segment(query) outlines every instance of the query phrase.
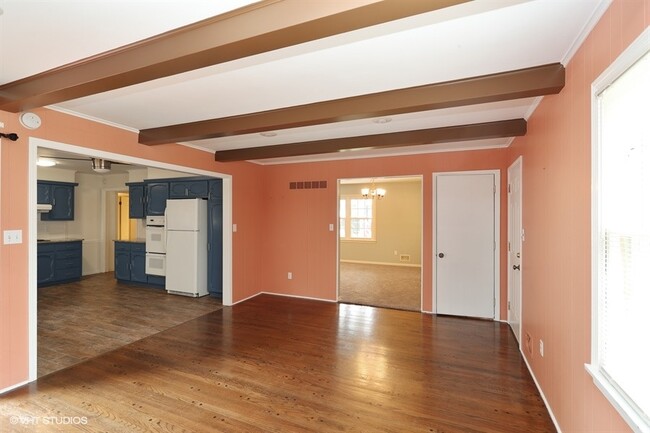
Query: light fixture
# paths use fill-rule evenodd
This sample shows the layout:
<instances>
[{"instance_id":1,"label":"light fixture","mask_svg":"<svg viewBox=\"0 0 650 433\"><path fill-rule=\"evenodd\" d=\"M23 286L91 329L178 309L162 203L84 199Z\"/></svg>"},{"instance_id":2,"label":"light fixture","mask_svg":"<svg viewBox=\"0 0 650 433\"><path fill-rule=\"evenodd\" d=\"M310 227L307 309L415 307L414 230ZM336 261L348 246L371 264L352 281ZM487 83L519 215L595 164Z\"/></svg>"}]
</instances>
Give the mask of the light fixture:
<instances>
[{"instance_id":1,"label":"light fixture","mask_svg":"<svg viewBox=\"0 0 650 433\"><path fill-rule=\"evenodd\" d=\"M110 172L111 168L111 162L104 159L98 158L91 158L92 170L98 173L105 173Z\"/></svg>"},{"instance_id":2,"label":"light fixture","mask_svg":"<svg viewBox=\"0 0 650 433\"><path fill-rule=\"evenodd\" d=\"M56 165L56 161L53 160L48 158L38 158L37 162L37 166L46 167L51 167Z\"/></svg>"},{"instance_id":3,"label":"light fixture","mask_svg":"<svg viewBox=\"0 0 650 433\"><path fill-rule=\"evenodd\" d=\"M362 188L361 192L363 197L367 199L368 198L374 199L375 197L379 200L383 198L386 194L386 190L382 188L375 188L375 181L374 177L371 181L370 187L366 187Z\"/></svg>"}]
</instances>

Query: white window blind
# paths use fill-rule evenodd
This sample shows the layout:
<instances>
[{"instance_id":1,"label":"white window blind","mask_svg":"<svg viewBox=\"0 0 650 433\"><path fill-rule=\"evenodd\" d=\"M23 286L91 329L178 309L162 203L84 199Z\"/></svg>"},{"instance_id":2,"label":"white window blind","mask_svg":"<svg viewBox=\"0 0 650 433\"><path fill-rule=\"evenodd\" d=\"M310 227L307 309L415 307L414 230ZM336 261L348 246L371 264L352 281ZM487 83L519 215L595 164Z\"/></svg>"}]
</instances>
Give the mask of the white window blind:
<instances>
[{"instance_id":1,"label":"white window blind","mask_svg":"<svg viewBox=\"0 0 650 433\"><path fill-rule=\"evenodd\" d=\"M622 404L632 411L640 425L650 426L650 164L650 55L645 54L597 95L598 125L597 192L596 238L597 242L597 307L594 311L597 316L595 321L596 351L591 367L602 377Z\"/></svg>"}]
</instances>

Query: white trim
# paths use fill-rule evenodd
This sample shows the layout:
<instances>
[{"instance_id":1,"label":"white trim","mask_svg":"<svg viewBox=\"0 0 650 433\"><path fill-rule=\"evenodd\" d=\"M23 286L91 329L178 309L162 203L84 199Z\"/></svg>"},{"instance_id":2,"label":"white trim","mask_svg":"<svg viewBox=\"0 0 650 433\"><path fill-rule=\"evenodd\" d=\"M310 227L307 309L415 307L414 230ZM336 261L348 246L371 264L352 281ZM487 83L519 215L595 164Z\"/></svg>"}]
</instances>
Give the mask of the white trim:
<instances>
[{"instance_id":1,"label":"white trim","mask_svg":"<svg viewBox=\"0 0 650 433\"><path fill-rule=\"evenodd\" d=\"M639 432L650 432L650 425L639 416L636 410L622 395L600 371L599 364L598 332L599 302L598 272L599 268L599 211L600 207L599 198L600 162L600 140L598 95L610 85L636 62L650 51L650 27L647 27L592 84L591 89L591 162L592 172L591 183L592 187L591 206L591 347L591 357L590 364L585 364L585 368L592 377L594 383L607 399L634 431Z\"/></svg>"},{"instance_id":2,"label":"white trim","mask_svg":"<svg viewBox=\"0 0 650 433\"><path fill-rule=\"evenodd\" d=\"M31 381L27 380L29 381L23 381L14 385L10 386L0 390L0 395L8 392L21 387L29 383Z\"/></svg>"},{"instance_id":3,"label":"white trim","mask_svg":"<svg viewBox=\"0 0 650 433\"><path fill-rule=\"evenodd\" d=\"M543 96L537 96L529 107L524 116L524 118L528 121L543 99ZM513 141L517 137L512 137Z\"/></svg>"},{"instance_id":4,"label":"white trim","mask_svg":"<svg viewBox=\"0 0 650 433\"><path fill-rule=\"evenodd\" d=\"M27 238L28 246L28 382L36 380L37 376L37 287L37 217L36 207L37 197L37 146L33 145L33 138L29 138L28 161L28 234Z\"/></svg>"},{"instance_id":5,"label":"white trim","mask_svg":"<svg viewBox=\"0 0 650 433\"><path fill-rule=\"evenodd\" d=\"M508 167L507 174L507 185L510 186L511 182L510 175L511 169L519 164L520 182L519 186L520 190L519 194L521 198L520 203L519 226L523 231L523 210L522 206L523 202L523 156L521 155ZM523 258L520 258L520 268L519 301L519 311L518 315L519 321L519 329L518 334L519 338L518 343L521 348L522 324L523 320L522 315L522 293L523 295L522 284L523 280L521 267L523 262ZM507 266L506 270L507 274L507 302L510 302L511 296L510 297L512 284L511 278L511 267L512 263L510 257L510 251L507 251ZM507 193L507 244L511 241L510 236L512 220L510 210L510 193ZM510 326L510 309L507 309L507 320L504 321Z\"/></svg>"},{"instance_id":6,"label":"white trim","mask_svg":"<svg viewBox=\"0 0 650 433\"><path fill-rule=\"evenodd\" d=\"M396 266L401 267L415 267L419 268L422 266L419 264L411 264L391 262L377 262L373 261L353 260L349 260L341 259L340 262L343 263L367 264L374 265Z\"/></svg>"},{"instance_id":7,"label":"white trim","mask_svg":"<svg viewBox=\"0 0 650 433\"><path fill-rule=\"evenodd\" d=\"M438 175L465 175L472 174L476 175L483 174L490 174L494 175L494 181L496 189L494 196L494 239L495 243L494 260L494 299L493 320L497 321L501 321L500 312L501 308L500 289L500 252L501 248L500 227L500 220L501 212L500 207L501 185L501 172L499 168L492 170L472 170L464 171L432 172L432 258L432 310L437 313L436 302L436 263L435 259L436 255L436 199L435 195L436 191L436 180Z\"/></svg>"},{"instance_id":8,"label":"white trim","mask_svg":"<svg viewBox=\"0 0 650 433\"><path fill-rule=\"evenodd\" d=\"M102 119L92 116L84 114L64 108L54 105L50 105L45 107L45 108L65 114L71 116L98 123L119 129L124 130L135 133L139 133L139 130L134 128Z\"/></svg>"},{"instance_id":9,"label":"white trim","mask_svg":"<svg viewBox=\"0 0 650 433\"><path fill-rule=\"evenodd\" d=\"M561 63L566 66L571 60L575 54L582 45L593 29L600 20L609 7L613 0L601 0L587 22L583 27L563 57Z\"/></svg>"},{"instance_id":10,"label":"white trim","mask_svg":"<svg viewBox=\"0 0 650 433\"><path fill-rule=\"evenodd\" d=\"M231 306L233 301L232 289L233 273L232 264L232 175L141 158L128 155L119 154L58 142L33 137L29 137L28 197L29 230L28 241L28 305L29 317L28 321L29 381L37 379L37 328L36 245L37 231L36 192L37 172L36 168L37 148L42 147L133 164L184 172L189 174L202 175L223 179L223 286L222 305Z\"/></svg>"},{"instance_id":11,"label":"white trim","mask_svg":"<svg viewBox=\"0 0 650 433\"><path fill-rule=\"evenodd\" d=\"M239 304L256 297L260 295L263 292L259 292L259 293L254 294L242 299L235 302L230 306L233 306Z\"/></svg>"},{"instance_id":12,"label":"white trim","mask_svg":"<svg viewBox=\"0 0 650 433\"><path fill-rule=\"evenodd\" d=\"M523 351L520 345L520 352L521 356L524 361L531 376L544 403L546 407L550 417L558 433L562 433L559 424L545 395Z\"/></svg>"},{"instance_id":13,"label":"white trim","mask_svg":"<svg viewBox=\"0 0 650 433\"><path fill-rule=\"evenodd\" d=\"M466 146L453 148L454 143L447 143L449 146L426 150L417 150L419 146L409 146L412 150L397 151L389 154L370 154L354 155L355 151L315 155L307 157L297 157L275 158L260 160L246 160L248 162L260 165L271 165L296 164L314 162L337 161L360 159L387 158L401 156L423 155L428 154L487 150L505 148L509 147L511 140L508 143L500 145L482 146Z\"/></svg>"},{"instance_id":14,"label":"white trim","mask_svg":"<svg viewBox=\"0 0 650 433\"><path fill-rule=\"evenodd\" d=\"M297 295L284 294L280 293L276 293L272 292L263 291L254 296L262 295L262 294L292 298L309 300L324 302L333 303L338 303L338 301L329 299L313 297Z\"/></svg>"}]
</instances>

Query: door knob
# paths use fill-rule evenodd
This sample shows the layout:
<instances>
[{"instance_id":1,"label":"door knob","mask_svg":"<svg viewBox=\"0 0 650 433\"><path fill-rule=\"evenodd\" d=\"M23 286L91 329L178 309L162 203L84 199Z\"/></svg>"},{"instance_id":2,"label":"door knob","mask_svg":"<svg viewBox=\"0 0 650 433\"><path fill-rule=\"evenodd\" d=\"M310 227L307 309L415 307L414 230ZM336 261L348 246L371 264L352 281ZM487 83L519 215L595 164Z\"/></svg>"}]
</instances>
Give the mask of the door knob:
<instances>
[{"instance_id":1,"label":"door knob","mask_svg":"<svg viewBox=\"0 0 650 433\"><path fill-rule=\"evenodd\" d=\"M518 270L522 269L520 267L520 265L513 265L513 270Z\"/></svg>"},{"instance_id":2,"label":"door knob","mask_svg":"<svg viewBox=\"0 0 650 433\"><path fill-rule=\"evenodd\" d=\"M444 252L443 254L442 252L438 254L439 259L440 258L443 258L444 256Z\"/></svg>"}]
</instances>

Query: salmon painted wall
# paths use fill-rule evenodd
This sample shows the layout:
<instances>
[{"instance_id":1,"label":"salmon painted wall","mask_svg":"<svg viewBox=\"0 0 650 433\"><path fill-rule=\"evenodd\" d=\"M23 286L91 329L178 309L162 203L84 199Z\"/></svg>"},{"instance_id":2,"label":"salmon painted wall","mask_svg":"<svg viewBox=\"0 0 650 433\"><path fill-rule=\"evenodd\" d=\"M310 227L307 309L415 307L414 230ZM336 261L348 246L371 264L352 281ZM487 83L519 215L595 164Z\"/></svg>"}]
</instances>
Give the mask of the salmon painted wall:
<instances>
[{"instance_id":1,"label":"salmon painted wall","mask_svg":"<svg viewBox=\"0 0 650 433\"><path fill-rule=\"evenodd\" d=\"M0 245L0 389L28 380L28 241L28 140L30 136L157 161L233 175L233 222L238 224L239 231L233 235L233 301L237 301L257 293L260 262L256 246L260 236L258 220L260 201L255 194L260 190L262 167L247 163L223 164L215 163L211 154L178 145L144 146L137 143L137 134L47 109L33 110L41 116L43 124L37 131L28 131L19 124L17 115L0 111L0 122L6 124L2 132L16 132L20 138L15 143L3 138L0 143L0 230L19 229L23 231L23 243L16 245Z\"/></svg>"},{"instance_id":2,"label":"salmon painted wall","mask_svg":"<svg viewBox=\"0 0 650 433\"><path fill-rule=\"evenodd\" d=\"M509 164L523 154L523 221L526 237L523 248L523 330L522 335L529 333L533 341L531 353L524 348L524 353L563 432L625 432L631 430L597 389L583 366L590 361L591 319L591 243L590 239L591 209L591 143L590 92L591 84L650 23L650 0L615 0L567 66L566 86L559 95L546 97L530 119L526 136L516 139L510 150ZM539 339L544 341L544 357L539 356Z\"/></svg>"},{"instance_id":3,"label":"salmon painted wall","mask_svg":"<svg viewBox=\"0 0 650 433\"><path fill-rule=\"evenodd\" d=\"M506 319L506 243L507 205L505 190L506 179L505 170L508 153L503 149L491 150L437 153L423 155L351 160L343 161L267 166L264 175L264 232L263 254L265 277L260 290L274 293L310 297L335 301L337 279L337 233L328 229L329 224L337 225L337 180L342 178L423 175L423 253L422 258L423 280L423 305L425 311L432 311L432 172L501 169L501 281L500 290L502 319ZM293 181L312 181L327 180L327 189L289 190L289 183ZM287 272L293 272L293 280L287 280Z\"/></svg>"}]
</instances>

